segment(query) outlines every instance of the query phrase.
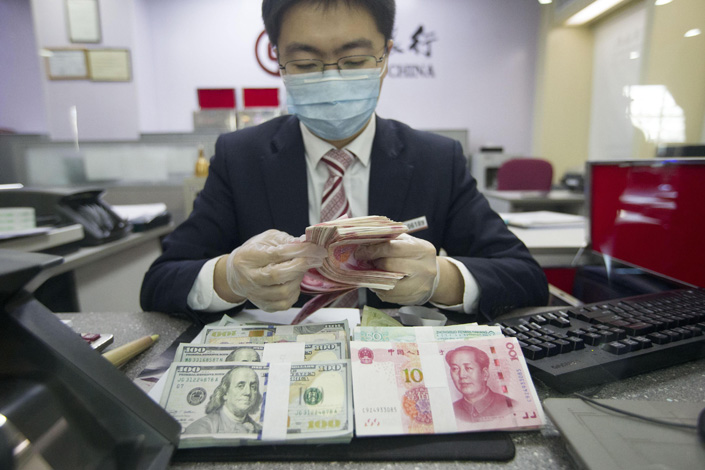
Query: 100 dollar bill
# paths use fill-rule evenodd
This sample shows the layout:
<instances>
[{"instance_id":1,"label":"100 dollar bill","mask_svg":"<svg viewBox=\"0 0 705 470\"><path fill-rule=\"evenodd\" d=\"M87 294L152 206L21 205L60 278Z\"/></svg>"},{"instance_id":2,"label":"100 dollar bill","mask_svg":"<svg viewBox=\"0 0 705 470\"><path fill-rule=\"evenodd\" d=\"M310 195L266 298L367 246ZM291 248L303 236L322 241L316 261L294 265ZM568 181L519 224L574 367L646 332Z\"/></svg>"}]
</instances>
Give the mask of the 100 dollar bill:
<instances>
[{"instance_id":1,"label":"100 dollar bill","mask_svg":"<svg viewBox=\"0 0 705 470\"><path fill-rule=\"evenodd\" d=\"M347 345L343 340L317 343L299 343L295 342L283 343L244 344L233 345L213 344L180 344L175 355L174 362L288 362L309 361L318 362L333 361L347 358Z\"/></svg>"},{"instance_id":2,"label":"100 dollar bill","mask_svg":"<svg viewBox=\"0 0 705 470\"><path fill-rule=\"evenodd\" d=\"M221 344L250 342L255 343L263 343L281 341L319 342L324 341L345 341L349 339L349 329L346 321L316 324L295 325L241 326L205 326L200 337L200 342L207 344Z\"/></svg>"},{"instance_id":3,"label":"100 dollar bill","mask_svg":"<svg viewBox=\"0 0 705 470\"><path fill-rule=\"evenodd\" d=\"M290 363L193 363L173 362L159 403L183 425L179 447L229 446L280 443L318 443L349 442L352 437L353 429L350 364L348 360L321 363L304 362Z\"/></svg>"},{"instance_id":4,"label":"100 dollar bill","mask_svg":"<svg viewBox=\"0 0 705 470\"><path fill-rule=\"evenodd\" d=\"M354 341L363 341L378 342L382 341L393 342L421 342L438 341L457 340L477 338L493 336L503 336L499 326L492 326L472 324L460 324L462 325L442 326L433 327L429 326L405 327L367 327L361 326L354 329Z\"/></svg>"},{"instance_id":5,"label":"100 dollar bill","mask_svg":"<svg viewBox=\"0 0 705 470\"><path fill-rule=\"evenodd\" d=\"M544 423L544 415L519 345L515 338L491 337L460 341L449 341L429 343L351 342L351 353L356 429L357 436L450 433L484 430L512 430L537 428Z\"/></svg>"}]
</instances>

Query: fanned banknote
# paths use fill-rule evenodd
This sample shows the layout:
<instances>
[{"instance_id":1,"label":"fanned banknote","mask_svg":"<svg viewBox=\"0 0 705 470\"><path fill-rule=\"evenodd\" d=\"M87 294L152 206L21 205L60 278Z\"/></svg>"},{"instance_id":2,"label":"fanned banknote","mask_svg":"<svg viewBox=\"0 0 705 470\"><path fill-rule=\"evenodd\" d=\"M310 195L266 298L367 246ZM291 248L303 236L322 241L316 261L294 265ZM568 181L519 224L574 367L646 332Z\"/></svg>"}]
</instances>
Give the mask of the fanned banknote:
<instances>
[{"instance_id":1,"label":"fanned banknote","mask_svg":"<svg viewBox=\"0 0 705 470\"><path fill-rule=\"evenodd\" d=\"M517 339L498 336L468 340L420 343L369 342L351 341L351 353L356 430L357 436L453 433L486 430L510 430L533 429L541 426L544 422L543 412Z\"/></svg>"},{"instance_id":2,"label":"fanned banknote","mask_svg":"<svg viewBox=\"0 0 705 470\"><path fill-rule=\"evenodd\" d=\"M173 362L170 368L160 403L182 426L180 448L288 443L334 443L349 442L353 433L352 391L349 359L322 363L304 362L266 364L249 362L193 363Z\"/></svg>"},{"instance_id":3,"label":"fanned banknote","mask_svg":"<svg viewBox=\"0 0 705 470\"><path fill-rule=\"evenodd\" d=\"M305 235L305 240L324 247L329 251L321 267L309 270L304 276L300 286L302 292L316 295L303 306L299 315L294 319L293 324L298 324L317 310L326 307L347 293L361 287L383 290L392 289L398 280L404 277L403 273L384 271L376 268L373 263L365 260L359 260L354 256L358 246L374 244L389 241L408 231L406 225L381 216L368 216L353 218L342 217L338 219L307 227Z\"/></svg>"},{"instance_id":4,"label":"fanned banknote","mask_svg":"<svg viewBox=\"0 0 705 470\"><path fill-rule=\"evenodd\" d=\"M363 326L355 327L353 333L353 339L357 341L363 341L378 342L382 341L395 342L416 342L439 341L479 338L493 336L502 336L501 328L497 326L479 325L475 323L444 326L389 327L365 327Z\"/></svg>"},{"instance_id":5,"label":"fanned banknote","mask_svg":"<svg viewBox=\"0 0 705 470\"><path fill-rule=\"evenodd\" d=\"M296 343L292 342L282 343L247 344L228 345L218 344L180 344L175 354L174 362L200 363L205 362L290 362L307 361L318 362L333 361L347 358L347 345L345 341L331 341L316 343Z\"/></svg>"}]
</instances>

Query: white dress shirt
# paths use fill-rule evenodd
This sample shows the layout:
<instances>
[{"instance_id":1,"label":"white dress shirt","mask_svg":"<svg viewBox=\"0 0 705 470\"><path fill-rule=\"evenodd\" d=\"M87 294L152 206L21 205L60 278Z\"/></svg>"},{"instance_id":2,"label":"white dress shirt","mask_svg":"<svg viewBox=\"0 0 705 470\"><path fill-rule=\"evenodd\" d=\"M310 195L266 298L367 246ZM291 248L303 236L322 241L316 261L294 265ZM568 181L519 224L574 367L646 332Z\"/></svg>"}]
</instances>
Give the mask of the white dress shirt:
<instances>
[{"instance_id":1,"label":"white dress shirt","mask_svg":"<svg viewBox=\"0 0 705 470\"><path fill-rule=\"evenodd\" d=\"M376 129L376 118L374 114L368 125L357 138L344 147L355 155L355 159L343 176L343 184L351 209L352 217L368 216L368 204L370 164L371 151ZM304 125L300 124L304 144L307 169L308 187L309 225L319 224L323 187L329 175L326 163L321 161L323 155L335 147L311 133ZM213 278L217 257L205 263L189 293L187 300L189 307L198 311L213 312L224 311L242 304L229 303L218 296L214 289ZM465 284L463 303L452 306L436 305L446 309L470 313L476 308L479 298L479 288L475 279L463 264L451 258L447 258L461 271ZM302 234L289 234L296 237Z\"/></svg>"}]
</instances>

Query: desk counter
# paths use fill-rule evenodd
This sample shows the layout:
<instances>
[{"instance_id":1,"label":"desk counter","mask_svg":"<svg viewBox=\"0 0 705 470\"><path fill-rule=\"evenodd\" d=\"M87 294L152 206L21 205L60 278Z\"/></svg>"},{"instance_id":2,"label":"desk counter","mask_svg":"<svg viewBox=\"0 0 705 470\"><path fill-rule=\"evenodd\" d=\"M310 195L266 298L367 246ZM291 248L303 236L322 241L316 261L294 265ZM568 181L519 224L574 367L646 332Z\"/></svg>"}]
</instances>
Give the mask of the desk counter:
<instances>
[{"instance_id":1,"label":"desk counter","mask_svg":"<svg viewBox=\"0 0 705 470\"><path fill-rule=\"evenodd\" d=\"M516 212L545 210L584 215L584 194L563 190L552 190L547 192L535 191L511 191L485 190L483 193L487 199L491 208L497 212Z\"/></svg>"},{"instance_id":2,"label":"desk counter","mask_svg":"<svg viewBox=\"0 0 705 470\"><path fill-rule=\"evenodd\" d=\"M197 463L175 462L169 467L175 469L220 470L231 469L273 470L304 469L328 469L332 468L363 470L417 470L424 469L445 470L498 468L510 470L553 469L576 469L566 452L561 438L555 427L549 423L543 430L510 433L516 448L516 457L508 462L339 462L203 462ZM71 320L74 329L81 332L109 333L114 335L113 348L148 334L159 334L161 339L153 346L121 368L130 379L135 379L144 368L165 351L172 342L190 325L189 321L159 313L141 312L137 313L66 313L57 315L63 320ZM598 398L610 398L659 401L703 401L705 359L696 361L638 376L602 386L588 392ZM537 391L541 400L551 397L567 397L538 383Z\"/></svg>"},{"instance_id":3,"label":"desk counter","mask_svg":"<svg viewBox=\"0 0 705 470\"><path fill-rule=\"evenodd\" d=\"M542 267L571 266L578 263L581 255L587 246L586 231L584 227L576 228L523 228L508 226L509 230L517 236L527 247L532 255Z\"/></svg>"},{"instance_id":4,"label":"desk counter","mask_svg":"<svg viewBox=\"0 0 705 470\"><path fill-rule=\"evenodd\" d=\"M44 270L27 285L26 290L34 291L50 279L70 274L75 292L70 294L76 297L78 311L102 311L107 312L139 310L139 290L144 275L151 264L162 252L160 238L173 230L174 224L169 224L146 231L131 233L122 238L96 246L85 246L65 255L62 264Z\"/></svg>"}]
</instances>

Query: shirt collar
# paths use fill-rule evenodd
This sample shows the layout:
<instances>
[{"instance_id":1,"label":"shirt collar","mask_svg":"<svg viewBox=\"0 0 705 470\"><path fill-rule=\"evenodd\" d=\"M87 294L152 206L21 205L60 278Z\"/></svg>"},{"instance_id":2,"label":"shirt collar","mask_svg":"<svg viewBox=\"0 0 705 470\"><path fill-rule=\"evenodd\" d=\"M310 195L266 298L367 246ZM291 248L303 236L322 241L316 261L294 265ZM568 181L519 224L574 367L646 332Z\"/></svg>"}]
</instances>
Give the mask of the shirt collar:
<instances>
[{"instance_id":1,"label":"shirt collar","mask_svg":"<svg viewBox=\"0 0 705 470\"><path fill-rule=\"evenodd\" d=\"M371 154L371 151L376 129L376 116L373 114L368 124L361 134L348 144L344 148L353 153L364 166L368 166ZM336 147L316 136L302 123L300 124L306 156L315 168L325 153Z\"/></svg>"}]
</instances>

